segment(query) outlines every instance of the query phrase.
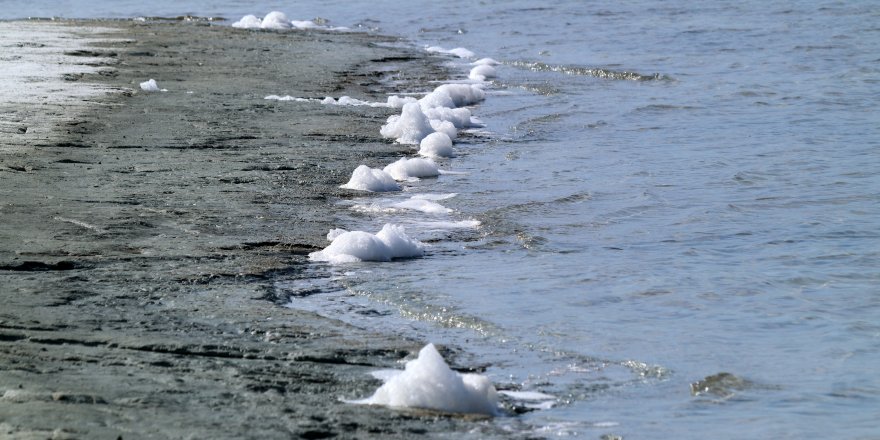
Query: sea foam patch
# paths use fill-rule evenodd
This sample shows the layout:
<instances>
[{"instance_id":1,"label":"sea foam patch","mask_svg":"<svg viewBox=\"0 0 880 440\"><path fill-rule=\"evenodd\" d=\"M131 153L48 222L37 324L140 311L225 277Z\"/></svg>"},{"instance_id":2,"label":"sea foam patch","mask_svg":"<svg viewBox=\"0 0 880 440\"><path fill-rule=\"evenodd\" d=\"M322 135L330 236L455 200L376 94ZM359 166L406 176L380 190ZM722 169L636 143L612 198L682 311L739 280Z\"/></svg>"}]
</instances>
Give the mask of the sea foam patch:
<instances>
[{"instance_id":1,"label":"sea foam patch","mask_svg":"<svg viewBox=\"0 0 880 440\"><path fill-rule=\"evenodd\" d=\"M438 131L427 136L420 143L420 148L418 152L420 155L431 158L447 158L453 156L452 140L446 133ZM451 123L447 122L446 123L451 125Z\"/></svg>"},{"instance_id":2,"label":"sea foam patch","mask_svg":"<svg viewBox=\"0 0 880 440\"><path fill-rule=\"evenodd\" d=\"M387 97L386 102L367 101L354 98L347 96L343 96L339 98L334 98L329 96L322 99L314 98L308 98L296 97L288 95L283 96L277 95L269 95L264 97L265 100L289 101L304 102L311 102L320 103L326 105L351 106L362 106L392 108L402 108L405 104L418 102L416 98L410 97L402 97L395 95Z\"/></svg>"},{"instance_id":3,"label":"sea foam patch","mask_svg":"<svg viewBox=\"0 0 880 440\"><path fill-rule=\"evenodd\" d=\"M281 30L294 29L305 30L316 29L328 31L350 31L351 29L347 27L333 27L317 23L313 20L289 20L285 13L278 11L272 11L262 19L259 18L254 15L246 15L231 25L233 28L252 29L268 29Z\"/></svg>"},{"instance_id":4,"label":"sea foam patch","mask_svg":"<svg viewBox=\"0 0 880 440\"><path fill-rule=\"evenodd\" d=\"M149 79L148 81L142 82L139 84L141 89L147 92L167 92L167 89L160 89L157 82L153 79Z\"/></svg>"},{"instance_id":5,"label":"sea foam patch","mask_svg":"<svg viewBox=\"0 0 880 440\"><path fill-rule=\"evenodd\" d=\"M497 71L493 66L486 64L481 64L483 65L478 65L472 68L469 74L469 78L474 80L483 81L497 76Z\"/></svg>"},{"instance_id":6,"label":"sea foam patch","mask_svg":"<svg viewBox=\"0 0 880 440\"><path fill-rule=\"evenodd\" d=\"M435 53L450 54L456 56L460 58L471 58L475 57L475 53L467 49L462 47L458 47L453 49L446 49L442 47L438 46L431 46L426 48L426 51L430 53Z\"/></svg>"},{"instance_id":7,"label":"sea foam patch","mask_svg":"<svg viewBox=\"0 0 880 440\"><path fill-rule=\"evenodd\" d=\"M349 231L343 232L335 230L328 234L328 238L334 236L331 244L321 251L309 253L309 259L313 261L324 261L333 264L355 263L364 261L385 262L401 258L413 258L422 256L424 252L424 244L407 236L402 226L390 224L386 224L376 235L363 231Z\"/></svg>"},{"instance_id":8,"label":"sea foam patch","mask_svg":"<svg viewBox=\"0 0 880 440\"><path fill-rule=\"evenodd\" d=\"M398 142L403 144L418 145L423 138L434 131L428 119L422 111L418 103L412 102L404 104L401 115L394 115L390 116L380 130L381 135L386 138L394 138Z\"/></svg>"},{"instance_id":9,"label":"sea foam patch","mask_svg":"<svg viewBox=\"0 0 880 440\"><path fill-rule=\"evenodd\" d=\"M494 66L502 64L496 60L492 58L482 58L470 64L475 65L483 65Z\"/></svg>"},{"instance_id":10,"label":"sea foam patch","mask_svg":"<svg viewBox=\"0 0 880 440\"><path fill-rule=\"evenodd\" d=\"M383 171L389 175L395 180L400 181L405 181L427 177L434 177L439 176L440 172L436 164L432 160L423 158L414 158L410 159L402 158L386 166Z\"/></svg>"},{"instance_id":11,"label":"sea foam patch","mask_svg":"<svg viewBox=\"0 0 880 440\"><path fill-rule=\"evenodd\" d=\"M399 408L416 408L436 410L451 413L479 414L494 416L499 415L497 393L491 381L485 376L477 374L462 374L451 370L433 344L429 344L420 350L418 358L406 363L404 371L393 371L385 370L373 375L385 382L371 397L349 403L381 405Z\"/></svg>"},{"instance_id":12,"label":"sea foam patch","mask_svg":"<svg viewBox=\"0 0 880 440\"><path fill-rule=\"evenodd\" d=\"M401 189L393 177L383 170L371 168L365 165L360 165L354 171L349 181L340 187L343 188L363 191L376 192L401 191Z\"/></svg>"}]
</instances>

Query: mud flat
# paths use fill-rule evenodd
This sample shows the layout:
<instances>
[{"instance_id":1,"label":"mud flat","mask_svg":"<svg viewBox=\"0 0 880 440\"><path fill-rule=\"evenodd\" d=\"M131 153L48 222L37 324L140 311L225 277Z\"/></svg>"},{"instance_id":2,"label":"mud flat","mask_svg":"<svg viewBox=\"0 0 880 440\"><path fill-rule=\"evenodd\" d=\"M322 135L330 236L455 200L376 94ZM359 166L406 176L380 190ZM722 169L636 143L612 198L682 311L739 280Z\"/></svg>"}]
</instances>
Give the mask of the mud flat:
<instances>
[{"instance_id":1,"label":"mud flat","mask_svg":"<svg viewBox=\"0 0 880 440\"><path fill-rule=\"evenodd\" d=\"M0 104L0 428L0 438L367 438L473 434L503 437L489 422L341 403L340 398L366 397L379 384L366 373L392 366L425 343L377 333L281 306L273 288L276 277L304 270L307 253L321 247L339 209L332 201L352 194L338 187L359 163L379 167L409 149L382 140L377 127L395 110L263 100L270 93L315 98L346 95L371 100L445 76L445 72L422 53L402 48L390 37L350 33L245 31L203 22L0 22L0 58L9 88ZM152 77L168 92L144 93L137 84Z\"/></svg>"}]
</instances>

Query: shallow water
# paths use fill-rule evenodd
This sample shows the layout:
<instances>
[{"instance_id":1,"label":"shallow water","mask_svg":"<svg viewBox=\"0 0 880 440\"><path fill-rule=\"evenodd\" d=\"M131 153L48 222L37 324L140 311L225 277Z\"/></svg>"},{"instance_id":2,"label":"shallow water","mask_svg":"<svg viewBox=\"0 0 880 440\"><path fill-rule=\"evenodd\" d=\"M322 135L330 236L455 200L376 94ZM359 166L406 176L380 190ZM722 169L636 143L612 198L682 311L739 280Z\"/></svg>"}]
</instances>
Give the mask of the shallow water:
<instances>
[{"instance_id":1,"label":"shallow water","mask_svg":"<svg viewBox=\"0 0 880 440\"><path fill-rule=\"evenodd\" d=\"M880 11L870 3L792 2L778 6L761 2L623 2L586 5L576 2L437 2L377 2L353 6L345 2L300 2L297 7L273 3L191 2L184 11L173 2L65 2L59 9L41 10L26 2L0 2L5 18L57 15L74 17L196 14L231 18L282 9L291 19L326 18L334 25L370 28L407 37L419 45L461 46L503 62L487 101L473 110L488 126L456 141L457 158L441 161L441 168L460 172L414 183L408 193L341 202L359 206L338 227L378 231L385 222L397 222L431 245L425 259L335 267L316 265L295 279L279 281L278 290L292 295L292 306L429 341L461 345L470 357L464 363L489 366L487 373L499 386L558 395L556 407L493 421L522 433L597 438L608 433L626 438L873 437L880 435L875 419L880 409L880 219L880 117L875 109L880 90ZM387 207L416 193L458 194L437 202L456 211L451 214L428 214ZM722 371L746 380L745 385L694 396L689 385ZM452 229L427 222L479 220L481 227Z\"/></svg>"}]
</instances>

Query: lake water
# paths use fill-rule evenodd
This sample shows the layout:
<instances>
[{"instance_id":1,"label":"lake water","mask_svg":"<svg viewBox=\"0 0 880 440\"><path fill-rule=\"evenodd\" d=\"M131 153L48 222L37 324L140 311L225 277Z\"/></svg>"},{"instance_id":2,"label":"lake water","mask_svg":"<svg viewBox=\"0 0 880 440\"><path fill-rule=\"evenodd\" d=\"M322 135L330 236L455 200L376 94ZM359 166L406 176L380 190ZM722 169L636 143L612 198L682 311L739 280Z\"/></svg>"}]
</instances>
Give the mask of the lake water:
<instances>
[{"instance_id":1,"label":"lake water","mask_svg":"<svg viewBox=\"0 0 880 440\"><path fill-rule=\"evenodd\" d=\"M493 1L403 2L380 0L358 4L340 1L268 2L195 1L187 3L163 1L63 2L51 9L20 1L0 1L3 19L31 16L102 17L165 16L189 14L230 18L282 10L292 19L327 18L333 25L358 27L406 37L417 45L461 46L504 63L486 101L473 110L487 127L458 140L456 157L440 164L459 173L414 183L407 194L340 201L357 207L338 227L376 231L386 222L405 223L411 234L432 244L425 259L335 267L316 264L294 278L278 281L278 291L294 296L291 304L360 325L464 348L464 364L489 366L486 372L499 387L538 391L558 396L555 407L492 421L522 435L643 438L880 438L880 122L880 7L871 2L659 2ZM456 212L437 215L376 209L417 193L458 195L438 202ZM722 372L733 374L714 392L693 395L690 384ZM453 229L428 222L478 220L481 227ZM449 62L466 75L465 61L449 58Z\"/></svg>"}]
</instances>

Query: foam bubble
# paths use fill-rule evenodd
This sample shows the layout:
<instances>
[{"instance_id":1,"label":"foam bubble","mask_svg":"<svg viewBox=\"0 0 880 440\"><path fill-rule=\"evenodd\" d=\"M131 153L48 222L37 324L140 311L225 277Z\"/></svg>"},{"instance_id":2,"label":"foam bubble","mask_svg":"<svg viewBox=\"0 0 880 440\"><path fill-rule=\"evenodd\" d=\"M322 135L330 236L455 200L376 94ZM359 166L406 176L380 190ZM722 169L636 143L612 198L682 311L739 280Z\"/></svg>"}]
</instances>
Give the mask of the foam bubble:
<instances>
[{"instance_id":1,"label":"foam bubble","mask_svg":"<svg viewBox=\"0 0 880 440\"><path fill-rule=\"evenodd\" d=\"M452 122L435 119L430 119L429 122L434 130L438 132L446 134L451 140L457 139L458 131L455 126Z\"/></svg>"},{"instance_id":2,"label":"foam bubble","mask_svg":"<svg viewBox=\"0 0 880 440\"><path fill-rule=\"evenodd\" d=\"M385 125L383 125L380 131L381 135L386 138L395 138L398 142L403 144L418 145L423 138L434 131L428 119L422 111L418 103L410 102L403 106L402 114L398 116L390 116Z\"/></svg>"},{"instance_id":3,"label":"foam bubble","mask_svg":"<svg viewBox=\"0 0 880 440\"><path fill-rule=\"evenodd\" d=\"M237 28L252 29L261 27L262 20L254 15L246 15L239 20L231 25L232 27Z\"/></svg>"},{"instance_id":4,"label":"foam bubble","mask_svg":"<svg viewBox=\"0 0 880 440\"><path fill-rule=\"evenodd\" d=\"M282 12L276 11L272 11L264 17L261 23L260 27L264 29L290 29L292 26L286 15Z\"/></svg>"},{"instance_id":5,"label":"foam bubble","mask_svg":"<svg viewBox=\"0 0 880 440\"><path fill-rule=\"evenodd\" d=\"M395 375L386 372L387 381L370 397L352 403L384 405L394 407L404 407L430 409L453 413L473 413L493 416L498 415L498 404L496 391L490 380L486 376L475 374L461 374L451 370L432 344L428 344L420 351L417 359L407 362L404 370Z\"/></svg>"},{"instance_id":6,"label":"foam bubble","mask_svg":"<svg viewBox=\"0 0 880 440\"><path fill-rule=\"evenodd\" d=\"M420 242L407 236L403 227L386 223L383 228L376 234L360 231L354 231L342 232L334 237L331 244L321 251L309 253L309 259L313 261L324 261L336 264L370 261L384 262L399 258L411 258L423 256L424 245Z\"/></svg>"},{"instance_id":7,"label":"foam bubble","mask_svg":"<svg viewBox=\"0 0 880 440\"><path fill-rule=\"evenodd\" d=\"M377 192L398 191L402 189L389 174L382 170L371 168L365 165L360 165L355 169L349 182L341 186L341 188L364 191Z\"/></svg>"},{"instance_id":8,"label":"foam bubble","mask_svg":"<svg viewBox=\"0 0 880 440\"><path fill-rule=\"evenodd\" d=\"M469 74L469 78L474 80L483 81L489 78L493 78L497 76L497 72L495 68L490 65L478 65L471 69Z\"/></svg>"},{"instance_id":9,"label":"foam bubble","mask_svg":"<svg viewBox=\"0 0 880 440\"><path fill-rule=\"evenodd\" d=\"M475 53L465 48L460 47L452 49L445 49L439 46L426 47L426 51L433 53L437 53L448 54L454 55L460 58L471 58L475 57Z\"/></svg>"},{"instance_id":10,"label":"foam bubble","mask_svg":"<svg viewBox=\"0 0 880 440\"><path fill-rule=\"evenodd\" d=\"M386 166L383 171L389 175L395 180L404 181L414 178L435 177L440 174L437 165L432 161L428 159L418 158L406 159L408 158L402 158L397 161Z\"/></svg>"},{"instance_id":11,"label":"foam bubble","mask_svg":"<svg viewBox=\"0 0 880 440\"><path fill-rule=\"evenodd\" d=\"M419 154L428 157L453 157L452 141L448 135L442 132L436 132L429 135L422 140L420 144Z\"/></svg>"}]
</instances>

